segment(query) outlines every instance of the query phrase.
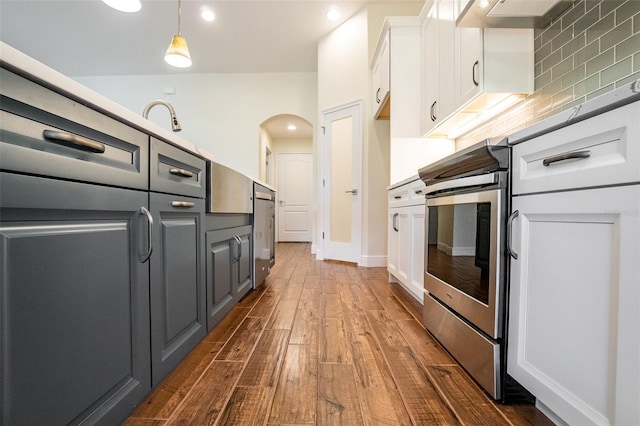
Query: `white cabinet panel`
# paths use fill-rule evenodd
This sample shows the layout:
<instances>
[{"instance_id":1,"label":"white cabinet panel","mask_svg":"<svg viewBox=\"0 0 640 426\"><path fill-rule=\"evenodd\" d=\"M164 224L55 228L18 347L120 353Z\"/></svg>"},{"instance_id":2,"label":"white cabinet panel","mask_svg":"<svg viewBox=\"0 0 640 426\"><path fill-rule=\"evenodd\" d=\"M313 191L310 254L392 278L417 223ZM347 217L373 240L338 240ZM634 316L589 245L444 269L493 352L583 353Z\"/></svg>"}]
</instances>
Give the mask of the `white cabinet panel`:
<instances>
[{"instance_id":1,"label":"white cabinet panel","mask_svg":"<svg viewBox=\"0 0 640 426\"><path fill-rule=\"evenodd\" d=\"M396 280L411 294L422 303L423 298L424 254L425 228L425 205L423 192L424 184L420 179L405 184L389 191L388 228L388 270L391 280ZM403 199L400 203L395 198L399 194L403 194ZM391 201L396 201L395 206Z\"/></svg>"},{"instance_id":2,"label":"white cabinet panel","mask_svg":"<svg viewBox=\"0 0 640 426\"><path fill-rule=\"evenodd\" d=\"M640 182L640 102L636 102L514 146L513 183L513 194L609 185L628 182Z\"/></svg>"},{"instance_id":3,"label":"white cabinet panel","mask_svg":"<svg viewBox=\"0 0 640 426\"><path fill-rule=\"evenodd\" d=\"M518 254L518 260L512 260L511 277L508 372L562 419L570 424L640 424L640 374L640 337L639 292L640 260L640 185L621 187L514 197L513 209L520 212L514 222L512 247Z\"/></svg>"},{"instance_id":4,"label":"white cabinet panel","mask_svg":"<svg viewBox=\"0 0 640 426\"><path fill-rule=\"evenodd\" d=\"M372 69L373 77L373 87L372 89L374 118L388 118L388 112L383 114L388 99L390 88L389 80L390 72L389 32L387 32L383 38Z\"/></svg>"}]
</instances>

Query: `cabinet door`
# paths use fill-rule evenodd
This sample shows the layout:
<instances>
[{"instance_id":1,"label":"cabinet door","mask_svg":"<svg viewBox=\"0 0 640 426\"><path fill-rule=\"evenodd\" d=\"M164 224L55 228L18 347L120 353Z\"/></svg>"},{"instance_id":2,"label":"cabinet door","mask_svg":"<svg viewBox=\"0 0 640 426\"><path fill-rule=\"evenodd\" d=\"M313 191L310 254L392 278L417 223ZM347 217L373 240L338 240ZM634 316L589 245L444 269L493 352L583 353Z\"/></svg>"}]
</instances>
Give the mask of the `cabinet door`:
<instances>
[{"instance_id":1,"label":"cabinet door","mask_svg":"<svg viewBox=\"0 0 640 426\"><path fill-rule=\"evenodd\" d=\"M513 208L520 212L514 221L512 246L519 258L511 261L509 340L507 369L510 374L536 396L539 401L569 424L640 424L640 369L638 361L640 357L640 289L638 283L640 272L640 185L601 189L514 197Z\"/></svg>"},{"instance_id":2,"label":"cabinet door","mask_svg":"<svg viewBox=\"0 0 640 426\"><path fill-rule=\"evenodd\" d=\"M253 282L252 279L252 267L253 259L251 226L247 226L242 229L238 229L239 250L238 269L238 299L242 298L252 287Z\"/></svg>"},{"instance_id":3,"label":"cabinet door","mask_svg":"<svg viewBox=\"0 0 640 426\"><path fill-rule=\"evenodd\" d=\"M206 262L207 302L207 329L210 330L229 312L235 302L236 287L234 284L232 266L232 260L237 257L235 246L235 241L227 237L221 236L221 231L210 231L206 233L206 244L205 248Z\"/></svg>"},{"instance_id":4,"label":"cabinet door","mask_svg":"<svg viewBox=\"0 0 640 426\"><path fill-rule=\"evenodd\" d=\"M423 80L422 129L422 133L425 134L434 127L436 119L435 110L437 106L439 87L438 80L439 76L438 59L438 34L437 11L437 5L433 5L423 23L422 32Z\"/></svg>"},{"instance_id":5,"label":"cabinet door","mask_svg":"<svg viewBox=\"0 0 640 426\"><path fill-rule=\"evenodd\" d=\"M406 286L409 281L410 272L411 270L411 255L410 251L411 245L411 232L410 211L410 207L403 207L398 209L398 215L396 221L399 236L398 249L398 260L397 277L401 283Z\"/></svg>"},{"instance_id":6,"label":"cabinet door","mask_svg":"<svg viewBox=\"0 0 640 426\"><path fill-rule=\"evenodd\" d=\"M2 350L0 368L0 424L7 425L77 424L82 421L88 423L119 424L150 391L148 265L138 259L146 251L145 216L139 212L147 203L147 193L0 173L0 256L2 263L0 278L0 346Z\"/></svg>"},{"instance_id":7,"label":"cabinet door","mask_svg":"<svg viewBox=\"0 0 640 426\"><path fill-rule=\"evenodd\" d=\"M455 81L455 32L456 30L454 17L454 3L450 1L440 1L438 4L437 34L438 46L438 59L437 64L439 70L438 77L438 96L436 108L434 110L437 123L447 118L455 109L454 93Z\"/></svg>"},{"instance_id":8,"label":"cabinet door","mask_svg":"<svg viewBox=\"0 0 640 426\"><path fill-rule=\"evenodd\" d=\"M373 75L373 93L372 93L374 109L374 117L385 116L381 118L388 118L388 114L382 114L381 111L385 106L390 90L390 54L389 49L390 45L389 40L389 34L388 31L384 38L372 69Z\"/></svg>"},{"instance_id":9,"label":"cabinet door","mask_svg":"<svg viewBox=\"0 0 640 426\"><path fill-rule=\"evenodd\" d=\"M154 218L153 251L151 258L151 343L154 386L173 369L204 336L206 332L204 278L204 265L202 259L202 247L201 230L204 213L204 200L151 193L150 198L151 211Z\"/></svg>"},{"instance_id":10,"label":"cabinet door","mask_svg":"<svg viewBox=\"0 0 640 426\"><path fill-rule=\"evenodd\" d=\"M395 277L397 277L398 271L399 239L399 230L397 226L399 213L399 208L388 209L388 245L387 268L389 273Z\"/></svg>"},{"instance_id":11,"label":"cabinet door","mask_svg":"<svg viewBox=\"0 0 640 426\"><path fill-rule=\"evenodd\" d=\"M482 55L483 49L483 30L480 28L473 28L455 27L455 92L454 104L458 106L464 105L482 91L483 83L483 59Z\"/></svg>"},{"instance_id":12,"label":"cabinet door","mask_svg":"<svg viewBox=\"0 0 640 426\"><path fill-rule=\"evenodd\" d=\"M410 281L409 279L411 293L422 302L423 298L424 278L424 268L425 218L426 206L423 204L410 207L410 221L411 233L410 240L411 264Z\"/></svg>"}]
</instances>

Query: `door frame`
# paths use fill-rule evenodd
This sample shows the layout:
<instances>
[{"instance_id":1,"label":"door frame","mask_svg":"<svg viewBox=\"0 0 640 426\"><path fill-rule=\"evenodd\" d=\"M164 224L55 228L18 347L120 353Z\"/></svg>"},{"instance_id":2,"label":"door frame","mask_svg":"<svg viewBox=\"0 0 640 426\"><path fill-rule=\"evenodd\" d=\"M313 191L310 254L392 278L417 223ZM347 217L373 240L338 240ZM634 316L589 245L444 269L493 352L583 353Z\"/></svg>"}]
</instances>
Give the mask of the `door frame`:
<instances>
[{"instance_id":1,"label":"door frame","mask_svg":"<svg viewBox=\"0 0 640 426\"><path fill-rule=\"evenodd\" d=\"M364 104L362 98L336 106L322 110L320 117L320 125L318 128L318 139L319 143L318 150L319 163L318 172L319 176L318 181L318 205L322 207L318 209L319 221L317 240L319 242L316 257L319 260L324 260L325 248L325 240L323 236L329 222L327 210L329 206L325 201L325 182L328 178L330 162L327 157L326 136L326 122L327 116L336 112L354 107L357 107L357 113L352 116L359 121L354 128L356 136L353 141L357 146L359 158L359 169L355 177L356 181L354 186L359 190L356 206L359 213L359 223L353 224L357 229L352 242L356 245L357 253L357 263L361 265L362 251L363 215L363 199L364 195L363 184L363 157L364 135L364 120L363 116Z\"/></svg>"}]
</instances>

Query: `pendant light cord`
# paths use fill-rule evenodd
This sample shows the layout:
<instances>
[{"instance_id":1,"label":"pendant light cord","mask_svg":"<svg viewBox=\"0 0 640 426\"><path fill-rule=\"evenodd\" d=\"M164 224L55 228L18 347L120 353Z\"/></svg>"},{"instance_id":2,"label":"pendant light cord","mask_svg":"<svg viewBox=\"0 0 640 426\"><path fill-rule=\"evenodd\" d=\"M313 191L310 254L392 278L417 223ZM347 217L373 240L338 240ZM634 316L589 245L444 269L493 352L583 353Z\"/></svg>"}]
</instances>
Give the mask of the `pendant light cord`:
<instances>
[{"instance_id":1,"label":"pendant light cord","mask_svg":"<svg viewBox=\"0 0 640 426\"><path fill-rule=\"evenodd\" d=\"M178 34L180 37L181 33L181 0L178 0Z\"/></svg>"}]
</instances>

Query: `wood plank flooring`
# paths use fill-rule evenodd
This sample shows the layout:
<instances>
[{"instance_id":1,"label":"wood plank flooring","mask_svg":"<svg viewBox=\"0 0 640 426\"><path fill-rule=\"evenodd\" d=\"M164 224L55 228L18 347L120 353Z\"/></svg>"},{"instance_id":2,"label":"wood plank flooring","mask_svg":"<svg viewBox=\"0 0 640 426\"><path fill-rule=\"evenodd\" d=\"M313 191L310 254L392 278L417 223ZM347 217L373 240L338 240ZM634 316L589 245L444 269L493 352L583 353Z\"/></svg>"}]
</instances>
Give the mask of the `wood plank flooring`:
<instances>
[{"instance_id":1,"label":"wood plank flooring","mask_svg":"<svg viewBox=\"0 0 640 426\"><path fill-rule=\"evenodd\" d=\"M264 286L248 294L154 391L125 422L125 426L216 425L553 425L546 417L532 406L504 406L491 400L426 331L420 323L421 305L395 284L389 284L386 268L363 268L339 262L317 261L310 253L309 243L282 243L277 245L277 262Z\"/></svg>"}]
</instances>

